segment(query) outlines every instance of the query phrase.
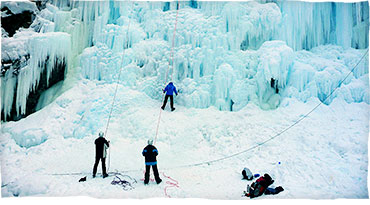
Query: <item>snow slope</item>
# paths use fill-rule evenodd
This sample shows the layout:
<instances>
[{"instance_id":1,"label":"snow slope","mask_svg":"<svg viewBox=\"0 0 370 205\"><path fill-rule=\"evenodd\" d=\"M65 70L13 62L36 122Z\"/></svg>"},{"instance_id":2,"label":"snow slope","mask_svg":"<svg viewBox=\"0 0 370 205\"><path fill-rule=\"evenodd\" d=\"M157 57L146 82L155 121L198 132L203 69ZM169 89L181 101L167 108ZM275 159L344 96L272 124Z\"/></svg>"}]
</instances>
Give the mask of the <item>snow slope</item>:
<instances>
[{"instance_id":1,"label":"snow slope","mask_svg":"<svg viewBox=\"0 0 370 205\"><path fill-rule=\"evenodd\" d=\"M240 197L248 182L241 180L241 171L245 166L260 174L269 173L275 181L274 186L283 186L285 191L275 196L265 196L261 198L367 198L367 167L368 115L369 105L365 103L347 103L342 100L334 99L330 106L322 105L307 118L277 138L248 152L232 158L206 165L179 168L178 166L187 165L220 158L244 150L268 139L290 125L320 102L317 98L311 98L305 103L287 98L282 102L283 106L275 110L265 111L250 103L238 112L219 111L214 106L206 109L186 108L178 105L175 112L163 111L156 145L159 151L158 163L159 171L178 181L179 186L166 189L167 195L173 197L194 197L220 199L247 199ZM121 187L110 185L113 177L90 179L94 160L94 140L100 130L104 130L116 85L99 81L82 80L43 109L17 122L10 122L3 124L1 142L2 196L66 196L85 195L97 197L132 198L165 197L165 189L171 180L161 175L165 182L157 186L153 181L148 187L142 184L144 160L141 154L148 138L154 137L161 103L142 93L119 84L116 102L108 132L108 138L112 141L110 171L116 170L135 178L138 182L131 191L124 191ZM88 175L88 182L78 183L79 178ZM51 175L77 172L81 175Z\"/></svg>"}]
</instances>

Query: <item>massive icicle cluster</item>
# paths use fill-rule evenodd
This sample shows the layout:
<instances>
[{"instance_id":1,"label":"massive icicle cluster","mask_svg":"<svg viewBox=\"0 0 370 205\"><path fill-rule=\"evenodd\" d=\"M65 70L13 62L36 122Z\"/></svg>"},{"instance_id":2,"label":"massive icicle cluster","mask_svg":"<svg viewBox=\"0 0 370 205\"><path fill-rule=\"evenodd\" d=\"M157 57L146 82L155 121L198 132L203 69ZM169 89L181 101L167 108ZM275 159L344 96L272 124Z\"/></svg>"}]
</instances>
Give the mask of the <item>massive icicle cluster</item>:
<instances>
[{"instance_id":1,"label":"massive icicle cluster","mask_svg":"<svg viewBox=\"0 0 370 205\"><path fill-rule=\"evenodd\" d=\"M265 109L277 108L284 97L294 97L306 102L310 97L317 97L323 101L335 89L361 57L365 50L357 50L353 48L367 48L368 20L368 6L366 2L350 4L336 3L274 2L270 3L246 2L198 2L196 9L187 2L180 3L175 40L173 70L170 63L171 45L176 17L176 2L168 3L135 3L131 5L115 2L110 4L106 3L104 9L110 10L112 19L104 20L105 26L98 22L99 32L94 31L93 40L94 46L82 52L80 64L83 77L114 82L118 76L119 68L123 67L122 84L138 88L155 99L160 99L160 88L165 82L167 70L170 78L183 92L177 99L180 104L191 107L205 108L212 105L222 110L239 110L252 101ZM343 98L348 102L369 102L367 91L367 59L357 67L355 76L346 81L339 91L323 103L329 104L335 96ZM128 30L129 17L131 21L131 27L126 40ZM126 55L122 58L122 49L127 48ZM362 92L358 91L359 87L363 87ZM272 79L276 84L272 86Z\"/></svg>"},{"instance_id":2,"label":"massive icicle cluster","mask_svg":"<svg viewBox=\"0 0 370 205\"><path fill-rule=\"evenodd\" d=\"M16 97L18 110L24 112L27 94L38 81L37 76L27 74L41 71L33 67L45 57L59 55L65 59L68 52L72 58L72 66L83 78L101 80L110 83L116 82L120 68L122 67L121 83L132 88L142 91L154 99L160 99L160 90L164 86L167 72L168 78L182 91L176 101L184 106L202 108L214 106L221 110L239 110L249 103L254 103L265 109L277 108L285 97L293 97L305 102L312 97L316 97L323 101L337 86L341 88L324 103L328 104L335 98L341 98L348 102L365 102L369 104L367 58L362 62L351 76L341 86L340 83L360 58L368 46L368 2L349 3L321 3L276 1L240 2L205 2L183 1L179 3L177 30L173 36L177 10L177 2L78 1L62 1L54 0L39 12L30 28L35 32L28 36L26 31L19 32L18 36L1 40L4 46L3 55L17 58L28 55L21 53L25 50L30 54L36 49L31 47L39 42L48 47L40 56L31 55L19 77L22 81L18 89L22 97ZM2 110L9 114L13 102L10 96L14 94L15 82L9 69L3 78ZM12 49L13 43L27 41L32 46L24 49ZM173 69L170 56L173 37L175 38Z\"/></svg>"},{"instance_id":3,"label":"massive icicle cluster","mask_svg":"<svg viewBox=\"0 0 370 205\"><path fill-rule=\"evenodd\" d=\"M16 91L15 102L18 115L25 114L27 100L29 93L35 89L39 82L42 72L46 71L47 84L51 74L51 73L58 62L55 61L67 61L69 57L70 45L70 35L65 33L57 32L49 32L51 33L40 34L30 33L30 36L16 35L9 39L4 39L3 42L6 58L10 58L9 60L21 58L25 58L25 56L29 55L29 60L24 60L25 66L20 69L18 74L14 76L14 70L12 67L5 72L5 77L2 81L2 107L4 111L5 120L7 115L9 115L13 104L13 98ZM17 51L28 51L27 55L18 55L23 53ZM8 40L17 43L13 44L11 43L7 44ZM19 41L15 40L19 38L21 39Z\"/></svg>"}]
</instances>

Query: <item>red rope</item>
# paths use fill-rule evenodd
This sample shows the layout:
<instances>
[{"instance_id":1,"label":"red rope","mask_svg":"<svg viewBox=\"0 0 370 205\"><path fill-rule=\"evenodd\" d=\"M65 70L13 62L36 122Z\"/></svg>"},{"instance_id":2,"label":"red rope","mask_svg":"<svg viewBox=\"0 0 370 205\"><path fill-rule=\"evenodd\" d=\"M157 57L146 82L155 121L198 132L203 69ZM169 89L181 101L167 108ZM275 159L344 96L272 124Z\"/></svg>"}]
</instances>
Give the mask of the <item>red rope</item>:
<instances>
[{"instance_id":1,"label":"red rope","mask_svg":"<svg viewBox=\"0 0 370 205\"><path fill-rule=\"evenodd\" d=\"M166 75L164 85L166 85L168 76L168 71L169 73L171 62L172 64L172 70L171 79L173 79L173 75L174 65L173 61L174 55L174 50L175 38L177 25L178 19L179 8L179 4L177 1L177 9L176 18L173 35L172 42L172 46L171 50L170 59L171 59L168 64L168 68L166 72ZM161 107L160 110L157 124L155 137L153 145L154 144L155 144L157 139L159 128L159 127L162 111ZM165 94L163 92L162 97L162 101L160 102L163 102Z\"/></svg>"},{"instance_id":2,"label":"red rope","mask_svg":"<svg viewBox=\"0 0 370 205\"><path fill-rule=\"evenodd\" d=\"M167 193L167 189L172 188L180 188L178 184L178 181L174 179L169 176L165 175L164 171L163 173L162 171L162 175L166 178L172 181L166 181L166 184L169 184L169 186L167 186L164 188L164 192L166 197L171 198L171 196Z\"/></svg>"},{"instance_id":3,"label":"red rope","mask_svg":"<svg viewBox=\"0 0 370 205\"><path fill-rule=\"evenodd\" d=\"M154 182L156 180L154 179L149 176L149 181ZM142 178L141 177L140 181L144 181L146 179ZM145 175L145 171L143 171L144 176Z\"/></svg>"}]
</instances>

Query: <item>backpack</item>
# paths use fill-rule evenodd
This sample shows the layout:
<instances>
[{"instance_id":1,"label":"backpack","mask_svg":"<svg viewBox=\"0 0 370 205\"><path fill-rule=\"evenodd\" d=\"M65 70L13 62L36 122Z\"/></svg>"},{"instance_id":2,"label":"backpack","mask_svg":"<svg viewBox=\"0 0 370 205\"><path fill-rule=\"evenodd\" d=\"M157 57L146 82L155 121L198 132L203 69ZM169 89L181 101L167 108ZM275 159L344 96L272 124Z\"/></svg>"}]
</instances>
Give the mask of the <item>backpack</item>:
<instances>
[{"instance_id":1,"label":"backpack","mask_svg":"<svg viewBox=\"0 0 370 205\"><path fill-rule=\"evenodd\" d=\"M248 184L247 188L247 192L246 196L251 197L249 198L253 198L259 196L263 194L264 189L261 184L257 182L253 182L250 187Z\"/></svg>"},{"instance_id":2,"label":"backpack","mask_svg":"<svg viewBox=\"0 0 370 205\"><path fill-rule=\"evenodd\" d=\"M257 197L263 194L269 185L271 185L274 181L268 174L264 174L266 175L262 176L256 180L256 181L251 184L251 186L248 185L247 188L247 195L245 196L249 196L251 198Z\"/></svg>"},{"instance_id":3,"label":"backpack","mask_svg":"<svg viewBox=\"0 0 370 205\"><path fill-rule=\"evenodd\" d=\"M253 179L253 175L251 171L247 168L244 168L242 172L243 178L244 179L248 180L252 180Z\"/></svg>"}]
</instances>

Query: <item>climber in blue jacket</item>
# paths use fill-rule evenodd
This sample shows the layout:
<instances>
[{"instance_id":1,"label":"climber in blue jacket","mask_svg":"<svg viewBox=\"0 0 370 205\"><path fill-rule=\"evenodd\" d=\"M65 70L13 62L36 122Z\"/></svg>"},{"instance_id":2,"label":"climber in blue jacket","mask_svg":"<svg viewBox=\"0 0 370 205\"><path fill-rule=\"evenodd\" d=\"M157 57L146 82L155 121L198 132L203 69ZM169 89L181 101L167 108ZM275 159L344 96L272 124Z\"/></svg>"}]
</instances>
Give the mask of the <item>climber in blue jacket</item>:
<instances>
[{"instance_id":1,"label":"climber in blue jacket","mask_svg":"<svg viewBox=\"0 0 370 205\"><path fill-rule=\"evenodd\" d=\"M173 105L173 93L175 93L177 97L178 94L176 88L171 81L165 88L163 91L163 93L167 93L166 94L163 105L162 105L161 109L164 110L167 102L168 98L170 98L170 101L171 111L174 111L175 109Z\"/></svg>"}]
</instances>

